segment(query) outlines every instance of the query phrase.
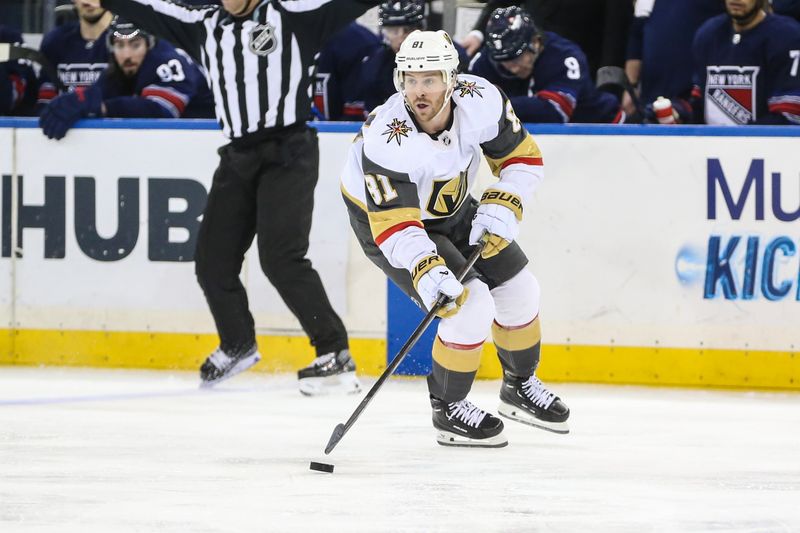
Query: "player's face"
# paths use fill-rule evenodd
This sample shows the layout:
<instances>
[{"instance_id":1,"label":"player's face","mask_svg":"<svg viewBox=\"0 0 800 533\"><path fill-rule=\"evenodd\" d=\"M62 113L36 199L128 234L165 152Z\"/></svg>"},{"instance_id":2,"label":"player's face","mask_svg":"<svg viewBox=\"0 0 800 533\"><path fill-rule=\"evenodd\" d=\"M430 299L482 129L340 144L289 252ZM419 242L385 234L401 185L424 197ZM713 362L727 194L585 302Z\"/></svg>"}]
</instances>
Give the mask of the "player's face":
<instances>
[{"instance_id":1,"label":"player's face","mask_svg":"<svg viewBox=\"0 0 800 533\"><path fill-rule=\"evenodd\" d=\"M760 0L725 0L726 10L729 16L730 16L735 20L749 20L755 12L760 8Z\"/></svg>"},{"instance_id":2,"label":"player's face","mask_svg":"<svg viewBox=\"0 0 800 533\"><path fill-rule=\"evenodd\" d=\"M430 71L426 72L405 72L403 87L407 101L418 120L423 123L432 119L437 114L444 104L444 99L447 91L447 87L443 79L441 71Z\"/></svg>"},{"instance_id":3,"label":"player's face","mask_svg":"<svg viewBox=\"0 0 800 533\"><path fill-rule=\"evenodd\" d=\"M222 4L226 11L235 16L241 16L248 15L256 6L260 0L222 0Z\"/></svg>"},{"instance_id":4,"label":"player's face","mask_svg":"<svg viewBox=\"0 0 800 533\"><path fill-rule=\"evenodd\" d=\"M390 26L388 27L383 27L381 30L384 40L391 48L395 54L399 51L400 47L406 38L415 28L408 26Z\"/></svg>"},{"instance_id":5,"label":"player's face","mask_svg":"<svg viewBox=\"0 0 800 533\"><path fill-rule=\"evenodd\" d=\"M501 65L510 73L522 79L527 79L532 75L534 62L536 58L536 54L529 50L525 50L520 56L512 60L501 62Z\"/></svg>"},{"instance_id":6,"label":"player's face","mask_svg":"<svg viewBox=\"0 0 800 533\"><path fill-rule=\"evenodd\" d=\"M147 42L145 38L140 36L129 39L123 39L117 38L113 44L113 52L117 63L125 75L131 77L136 75L147 53Z\"/></svg>"},{"instance_id":7,"label":"player's face","mask_svg":"<svg viewBox=\"0 0 800 533\"><path fill-rule=\"evenodd\" d=\"M72 0L75 6L80 19L90 24L95 24L100 20L107 11L107 10L100 6L98 1L86 0Z\"/></svg>"}]
</instances>

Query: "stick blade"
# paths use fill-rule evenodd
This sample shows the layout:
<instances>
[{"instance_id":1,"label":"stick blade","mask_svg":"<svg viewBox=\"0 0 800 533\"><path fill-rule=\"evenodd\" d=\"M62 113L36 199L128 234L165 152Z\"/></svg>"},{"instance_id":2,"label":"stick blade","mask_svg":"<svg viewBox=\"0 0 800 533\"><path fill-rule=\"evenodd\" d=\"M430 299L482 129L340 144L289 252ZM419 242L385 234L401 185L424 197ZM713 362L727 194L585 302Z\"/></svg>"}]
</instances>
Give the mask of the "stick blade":
<instances>
[{"instance_id":1,"label":"stick blade","mask_svg":"<svg viewBox=\"0 0 800 533\"><path fill-rule=\"evenodd\" d=\"M339 423L334 429L327 445L324 452L327 456L331 452L342 438L345 432L345 428L344 424Z\"/></svg>"}]
</instances>

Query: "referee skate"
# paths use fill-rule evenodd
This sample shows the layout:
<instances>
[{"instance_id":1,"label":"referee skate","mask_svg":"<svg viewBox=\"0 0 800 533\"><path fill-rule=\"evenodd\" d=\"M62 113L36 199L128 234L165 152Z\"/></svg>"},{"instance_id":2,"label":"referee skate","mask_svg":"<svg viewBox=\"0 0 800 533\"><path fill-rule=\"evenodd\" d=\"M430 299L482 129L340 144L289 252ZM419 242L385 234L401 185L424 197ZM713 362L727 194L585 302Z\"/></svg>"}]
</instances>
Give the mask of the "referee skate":
<instances>
[{"instance_id":1,"label":"referee skate","mask_svg":"<svg viewBox=\"0 0 800 533\"><path fill-rule=\"evenodd\" d=\"M218 347L206 360L202 365L200 371L201 383L201 387L208 388L226 380L248 369L257 363L261 358L256 346L254 346L240 353L229 354Z\"/></svg>"},{"instance_id":2,"label":"referee skate","mask_svg":"<svg viewBox=\"0 0 800 533\"><path fill-rule=\"evenodd\" d=\"M348 349L337 352L326 354L316 358L310 365L298 371L299 392L307 396L317 396L336 393L353 394L361 390L360 384L356 374L356 367Z\"/></svg>"}]
</instances>

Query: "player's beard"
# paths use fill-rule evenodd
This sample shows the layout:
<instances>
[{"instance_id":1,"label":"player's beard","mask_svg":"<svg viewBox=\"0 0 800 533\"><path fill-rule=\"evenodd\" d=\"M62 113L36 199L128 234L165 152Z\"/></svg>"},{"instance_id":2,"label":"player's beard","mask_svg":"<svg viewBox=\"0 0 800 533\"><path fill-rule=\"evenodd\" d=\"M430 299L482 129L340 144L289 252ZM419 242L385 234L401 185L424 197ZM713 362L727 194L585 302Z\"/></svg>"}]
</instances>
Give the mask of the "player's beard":
<instances>
[{"instance_id":1,"label":"player's beard","mask_svg":"<svg viewBox=\"0 0 800 533\"><path fill-rule=\"evenodd\" d=\"M138 65L132 62L125 62L121 67L121 71L126 78L134 78L138 71Z\"/></svg>"},{"instance_id":2,"label":"player's beard","mask_svg":"<svg viewBox=\"0 0 800 533\"><path fill-rule=\"evenodd\" d=\"M97 24L103 17L107 12L107 10L103 9L96 14L88 15L84 15L80 18L86 22L91 25Z\"/></svg>"},{"instance_id":3,"label":"player's beard","mask_svg":"<svg viewBox=\"0 0 800 533\"><path fill-rule=\"evenodd\" d=\"M136 75L129 76L125 73L120 65L115 58L109 63L108 72L109 79L118 86L124 95L132 95L135 89Z\"/></svg>"},{"instance_id":4,"label":"player's beard","mask_svg":"<svg viewBox=\"0 0 800 533\"><path fill-rule=\"evenodd\" d=\"M433 102L428 99L418 99L413 102L412 106L412 110L417 118L420 120L425 121L429 120L433 115ZM421 112L415 107L419 104L424 104L428 106L424 111L425 116L422 116Z\"/></svg>"},{"instance_id":5,"label":"player's beard","mask_svg":"<svg viewBox=\"0 0 800 533\"><path fill-rule=\"evenodd\" d=\"M756 1L752 9L749 11L741 15L734 15L729 12L728 11L728 15L740 26L746 26L752 22L758 15L762 8L761 1Z\"/></svg>"}]
</instances>

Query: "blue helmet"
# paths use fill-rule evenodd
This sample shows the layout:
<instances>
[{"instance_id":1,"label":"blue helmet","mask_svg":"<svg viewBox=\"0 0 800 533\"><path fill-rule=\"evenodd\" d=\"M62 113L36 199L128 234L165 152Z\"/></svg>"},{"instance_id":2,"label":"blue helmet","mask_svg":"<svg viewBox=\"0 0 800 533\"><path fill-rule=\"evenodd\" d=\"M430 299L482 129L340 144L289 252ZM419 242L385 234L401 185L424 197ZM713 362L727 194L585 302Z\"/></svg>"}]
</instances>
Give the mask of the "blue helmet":
<instances>
[{"instance_id":1,"label":"blue helmet","mask_svg":"<svg viewBox=\"0 0 800 533\"><path fill-rule=\"evenodd\" d=\"M494 9L488 20L485 33L485 45L491 59L498 62L512 60L521 55L525 50L530 49L532 40L539 32L528 12L517 6Z\"/></svg>"},{"instance_id":2,"label":"blue helmet","mask_svg":"<svg viewBox=\"0 0 800 533\"><path fill-rule=\"evenodd\" d=\"M425 7L424 0L389 0L380 4L378 10L378 23L380 27L395 26L410 26L422 28L424 26L425 12Z\"/></svg>"}]
</instances>

